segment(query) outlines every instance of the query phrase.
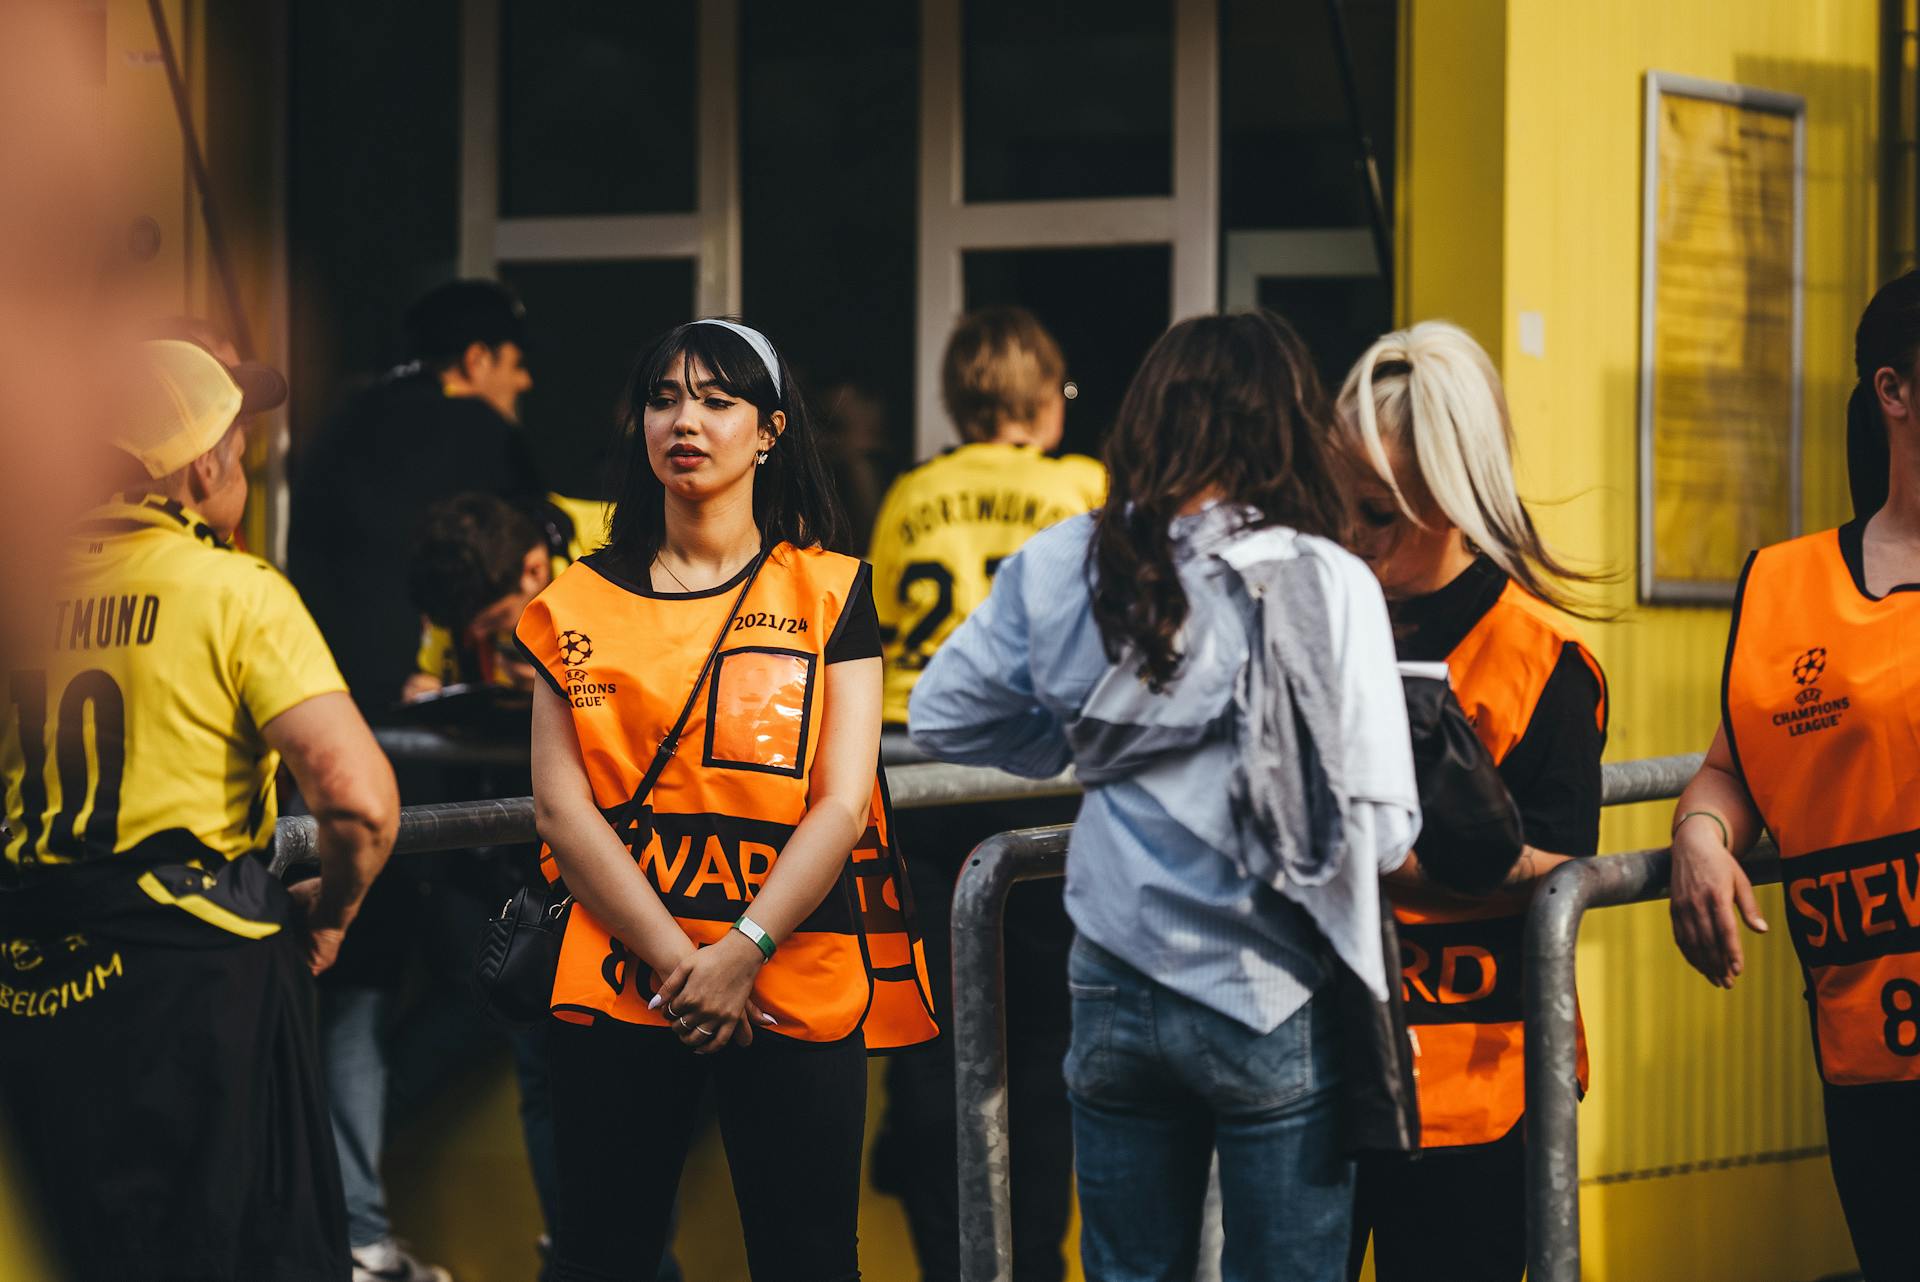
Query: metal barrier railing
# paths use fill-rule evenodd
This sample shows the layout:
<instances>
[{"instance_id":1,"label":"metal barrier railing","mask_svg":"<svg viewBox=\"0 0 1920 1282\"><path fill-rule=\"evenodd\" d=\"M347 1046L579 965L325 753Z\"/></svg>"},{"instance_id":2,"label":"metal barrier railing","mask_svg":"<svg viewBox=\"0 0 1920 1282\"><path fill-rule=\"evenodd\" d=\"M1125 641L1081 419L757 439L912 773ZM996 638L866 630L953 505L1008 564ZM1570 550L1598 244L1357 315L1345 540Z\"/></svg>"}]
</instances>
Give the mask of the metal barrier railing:
<instances>
[{"instance_id":1,"label":"metal barrier railing","mask_svg":"<svg viewBox=\"0 0 1920 1282\"><path fill-rule=\"evenodd\" d=\"M503 738L488 735L455 733L425 725L388 724L375 727L373 733L378 744L393 763L438 766L527 766L531 757L529 737ZM887 767L928 762L932 760L912 744L905 731L891 726L883 732L880 760Z\"/></svg>"},{"instance_id":2,"label":"metal barrier railing","mask_svg":"<svg viewBox=\"0 0 1920 1282\"><path fill-rule=\"evenodd\" d=\"M1581 1268L1578 1165L1577 1002L1575 991L1575 949L1582 920L1589 909L1658 900L1668 896L1672 850L1660 848L1570 863L1550 872L1531 901L1525 932L1525 1085L1527 1105L1528 1279L1532 1282L1579 1282ZM1754 885L1780 882L1780 862L1768 843L1742 864Z\"/></svg>"},{"instance_id":3,"label":"metal barrier railing","mask_svg":"<svg viewBox=\"0 0 1920 1282\"><path fill-rule=\"evenodd\" d=\"M951 1017L958 1113L961 1276L968 1282L1007 1282L1012 1273L1003 920L1007 892L1020 881L1063 876L1070 826L1004 832L977 846L958 879L952 918L954 1010ZM1661 848L1568 863L1545 879L1529 907L1525 938L1527 1047L1529 1278L1537 1282L1578 1282L1579 1258L1574 951L1582 918L1588 909L1658 899L1666 894L1670 852ZM406 807L401 813L394 853L414 853L536 840L532 798L520 798ZM889 766L886 772L893 806L901 810L1072 794L1079 790L1071 771L1047 780L1025 780L988 768L927 763ZM1701 764L1699 753L1610 764L1603 770L1603 806L1675 798ZM311 816L288 816L278 822L272 867L276 873L313 859L318 828ZM1778 861L1761 857L1746 865L1755 885L1779 881ZM439 745L424 737L392 748L444 762Z\"/></svg>"},{"instance_id":4,"label":"metal barrier railing","mask_svg":"<svg viewBox=\"0 0 1920 1282\"><path fill-rule=\"evenodd\" d=\"M420 853L474 846L530 842L536 839L532 798L519 798L413 806L402 809L394 854ZM890 766L885 770L893 808L903 810L1074 794L1080 791L1070 770L1046 780L1023 779L991 768L928 763ZM276 875L314 859L318 827L310 815L295 815L278 820L271 867ZM431 760L445 764L447 756L436 754Z\"/></svg>"},{"instance_id":5,"label":"metal barrier railing","mask_svg":"<svg viewBox=\"0 0 1920 1282\"><path fill-rule=\"evenodd\" d=\"M1070 826L999 834L978 846L959 876L953 912L953 1033L958 1121L960 1262L962 1282L1008 1282L1011 1277L1011 1218L1002 922L1007 891L1019 881L1063 875ZM1572 1274L1538 1269L1545 1254L1532 1245L1549 1235L1530 1229L1531 1280L1549 1282L1578 1278L1577 1199L1568 1213L1562 1192L1577 1198L1577 1169L1542 1158L1543 1145L1534 1145L1533 1099L1540 1056L1529 1051L1529 1218L1536 1202L1571 1224L1572 1248L1556 1237L1559 1258L1572 1259ZM1608 764L1603 771L1602 805L1612 806L1675 798L1701 765L1701 753ZM1565 938L1564 955L1547 960L1553 984L1543 984L1538 969L1534 920L1528 924L1528 1046L1533 1047L1534 1001L1556 997L1565 1014L1565 1069L1557 1084L1573 1095L1572 942L1578 927L1578 910L1560 934L1538 936L1543 945ZM1657 851L1575 862L1554 873L1535 897L1532 915L1538 916L1547 888L1585 886L1587 876L1603 884L1633 884L1631 869ZM1569 1104L1555 1134L1569 1157L1576 1153L1575 1118ZM1566 1185L1549 1190L1538 1184L1543 1175ZM1567 892L1556 890L1550 899L1557 906L1567 901ZM1560 1103L1551 1086L1542 1084L1555 1107Z\"/></svg>"}]
</instances>

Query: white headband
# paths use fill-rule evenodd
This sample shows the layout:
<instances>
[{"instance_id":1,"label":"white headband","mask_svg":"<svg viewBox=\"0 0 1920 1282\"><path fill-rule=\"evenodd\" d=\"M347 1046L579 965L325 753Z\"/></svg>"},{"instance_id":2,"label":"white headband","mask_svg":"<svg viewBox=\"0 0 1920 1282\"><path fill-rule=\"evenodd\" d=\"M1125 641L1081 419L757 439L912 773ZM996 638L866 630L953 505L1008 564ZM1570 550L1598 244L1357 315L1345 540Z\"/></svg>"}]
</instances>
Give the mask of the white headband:
<instances>
[{"instance_id":1,"label":"white headband","mask_svg":"<svg viewBox=\"0 0 1920 1282\"><path fill-rule=\"evenodd\" d=\"M749 344L762 361L778 394L784 395L777 356L769 340L759 331L731 321L715 318L704 318L691 323L721 326L737 334Z\"/></svg>"}]
</instances>

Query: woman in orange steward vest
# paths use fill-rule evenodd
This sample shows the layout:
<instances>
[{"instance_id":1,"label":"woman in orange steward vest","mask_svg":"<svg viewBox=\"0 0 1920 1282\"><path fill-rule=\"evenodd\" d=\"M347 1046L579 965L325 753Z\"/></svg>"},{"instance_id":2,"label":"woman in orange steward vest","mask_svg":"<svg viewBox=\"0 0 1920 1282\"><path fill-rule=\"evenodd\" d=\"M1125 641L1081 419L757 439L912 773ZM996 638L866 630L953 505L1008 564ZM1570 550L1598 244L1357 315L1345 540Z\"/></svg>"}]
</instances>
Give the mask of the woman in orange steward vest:
<instances>
[{"instance_id":1,"label":"woman in orange steward vest","mask_svg":"<svg viewBox=\"0 0 1920 1282\"><path fill-rule=\"evenodd\" d=\"M532 748L536 817L553 866L574 896L554 985L549 1029L559 1198L552 1282L599 1282L652 1275L666 1242L677 1186L705 1084L713 1082L753 1277L817 1281L857 1278L856 1237L868 1053L933 1037L923 955L908 925L907 881L892 845L877 765L881 710L880 641L866 564L825 550L840 521L794 376L761 333L726 321L698 321L672 331L638 367L628 390L626 461L606 548L570 566L527 607L516 636L546 681L535 692Z\"/></svg>"},{"instance_id":2,"label":"woman in orange steward vest","mask_svg":"<svg viewBox=\"0 0 1920 1282\"><path fill-rule=\"evenodd\" d=\"M1767 929L1740 861L1766 826L1783 856L1787 924L1806 975L1815 1054L1823 1080L1831 1169L1863 1273L1871 1282L1914 1277L1916 1268L1911 1222L1920 1185L1920 368L1920 272L1885 284L1868 305L1856 333L1857 384L1849 411L1856 518L1846 525L1762 549L1750 556L1737 588L1723 677L1722 721L1703 765L1678 802L1674 820L1671 916L1676 942L1689 962L1717 986L1730 987L1745 966L1734 915L1758 932Z\"/></svg>"},{"instance_id":3,"label":"woman in orange steward vest","mask_svg":"<svg viewBox=\"0 0 1920 1282\"><path fill-rule=\"evenodd\" d=\"M1556 581L1584 579L1547 549L1515 491L1511 427L1500 378L1485 352L1464 329L1428 321L1377 340L1350 372L1337 402L1337 421L1358 473L1356 549L1373 568L1388 600L1401 661L1445 661L1455 693L1497 766L1521 816L1527 849L1499 892L1473 900L1435 886L1420 873L1418 852L1387 879L1399 926L1407 1019L1415 1042L1423 1151L1416 1161L1380 1155L1359 1164L1351 1273L1357 1277L1371 1233L1378 1281L1517 1282L1525 1270L1524 1079L1521 950L1525 906L1534 881L1568 857L1596 854L1607 712L1602 670L1554 608L1574 605ZM1583 1038L1579 1076L1587 1080Z\"/></svg>"}]
</instances>

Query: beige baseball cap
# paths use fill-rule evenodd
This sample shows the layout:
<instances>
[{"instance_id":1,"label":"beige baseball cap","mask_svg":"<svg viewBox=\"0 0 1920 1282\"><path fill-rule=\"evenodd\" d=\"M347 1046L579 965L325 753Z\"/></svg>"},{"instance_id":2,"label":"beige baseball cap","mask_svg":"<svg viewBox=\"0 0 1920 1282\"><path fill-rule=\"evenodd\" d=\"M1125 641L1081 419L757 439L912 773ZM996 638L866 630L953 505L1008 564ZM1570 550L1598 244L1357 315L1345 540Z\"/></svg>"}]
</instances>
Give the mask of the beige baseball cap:
<instances>
[{"instance_id":1,"label":"beige baseball cap","mask_svg":"<svg viewBox=\"0 0 1920 1282\"><path fill-rule=\"evenodd\" d=\"M152 339L138 344L133 395L112 444L140 461L150 476L157 478L177 472L214 447L241 415L271 408L286 398L286 381L272 368L251 363L230 367L196 343L174 339Z\"/></svg>"}]
</instances>

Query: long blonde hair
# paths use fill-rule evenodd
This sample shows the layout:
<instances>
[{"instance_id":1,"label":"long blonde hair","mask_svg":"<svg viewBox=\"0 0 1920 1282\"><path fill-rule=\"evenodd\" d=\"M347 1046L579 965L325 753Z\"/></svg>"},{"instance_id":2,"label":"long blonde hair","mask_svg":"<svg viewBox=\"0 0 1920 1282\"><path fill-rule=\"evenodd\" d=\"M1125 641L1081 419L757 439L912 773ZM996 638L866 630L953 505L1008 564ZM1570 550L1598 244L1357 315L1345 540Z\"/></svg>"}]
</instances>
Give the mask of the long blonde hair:
<instances>
[{"instance_id":1,"label":"long blonde hair","mask_svg":"<svg viewBox=\"0 0 1920 1282\"><path fill-rule=\"evenodd\" d=\"M1513 432L1501 378L1486 352L1465 329L1445 321L1426 321L1376 339L1349 372L1336 403L1336 418L1350 448L1367 460L1409 521L1424 526L1394 476L1385 448L1388 439L1409 446L1424 483L1442 513L1476 549L1532 594L1572 614L1595 617L1593 608L1566 591L1556 580L1599 583L1605 576L1573 569L1546 546L1517 492L1513 471Z\"/></svg>"}]
</instances>

